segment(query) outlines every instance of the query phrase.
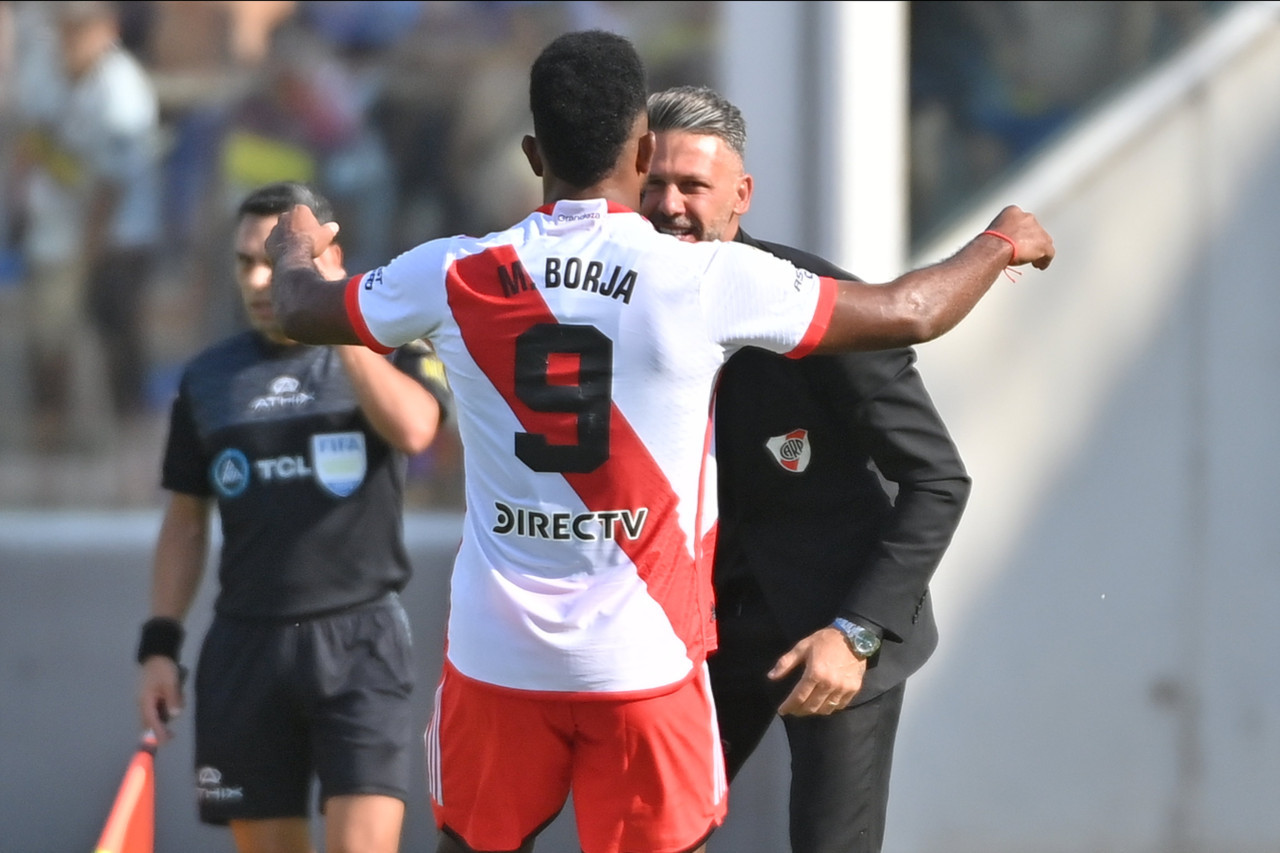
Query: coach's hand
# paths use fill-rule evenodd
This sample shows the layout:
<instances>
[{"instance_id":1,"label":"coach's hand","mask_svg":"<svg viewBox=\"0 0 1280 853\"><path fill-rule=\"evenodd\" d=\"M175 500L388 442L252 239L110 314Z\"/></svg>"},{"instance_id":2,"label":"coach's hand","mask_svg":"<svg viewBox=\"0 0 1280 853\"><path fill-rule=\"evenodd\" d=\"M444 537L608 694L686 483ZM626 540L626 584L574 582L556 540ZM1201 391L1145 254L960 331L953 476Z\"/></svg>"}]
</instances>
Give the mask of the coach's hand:
<instances>
[{"instance_id":1,"label":"coach's hand","mask_svg":"<svg viewBox=\"0 0 1280 853\"><path fill-rule=\"evenodd\" d=\"M843 634L831 627L824 627L799 642L779 659L768 675L773 680L781 679L798 666L803 666L801 678L778 710L779 714L791 714L796 716L827 715L847 707L861 688L867 662L853 653Z\"/></svg>"}]
</instances>

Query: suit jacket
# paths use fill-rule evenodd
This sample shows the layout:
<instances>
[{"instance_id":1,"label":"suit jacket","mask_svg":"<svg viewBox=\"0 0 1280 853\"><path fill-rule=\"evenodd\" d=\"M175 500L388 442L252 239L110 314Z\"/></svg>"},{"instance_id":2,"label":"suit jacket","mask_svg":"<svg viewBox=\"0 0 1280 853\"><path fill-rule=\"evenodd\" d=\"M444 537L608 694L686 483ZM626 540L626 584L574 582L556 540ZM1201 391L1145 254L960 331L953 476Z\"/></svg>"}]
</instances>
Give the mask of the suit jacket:
<instances>
[{"instance_id":1,"label":"suit jacket","mask_svg":"<svg viewBox=\"0 0 1280 853\"><path fill-rule=\"evenodd\" d=\"M880 628L885 639L856 701L866 701L899 683L925 663L937 644L937 633L927 586L959 523L971 483L957 451L916 370L912 348L791 359L751 347L733 355L722 371L716 394L716 446L720 516L715 572L717 592L722 598L746 578L754 580L767 607L790 642L795 642L841 616ZM821 275L850 279L855 277L813 254L752 238L740 231L737 239Z\"/></svg>"}]
</instances>

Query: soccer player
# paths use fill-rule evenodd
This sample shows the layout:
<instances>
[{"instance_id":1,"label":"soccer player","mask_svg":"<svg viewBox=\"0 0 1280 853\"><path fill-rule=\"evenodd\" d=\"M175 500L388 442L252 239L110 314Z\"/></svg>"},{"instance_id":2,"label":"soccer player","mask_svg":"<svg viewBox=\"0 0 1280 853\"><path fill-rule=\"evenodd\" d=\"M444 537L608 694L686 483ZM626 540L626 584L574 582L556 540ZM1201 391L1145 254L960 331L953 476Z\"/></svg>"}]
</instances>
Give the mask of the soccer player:
<instances>
[{"instance_id":1,"label":"soccer player","mask_svg":"<svg viewBox=\"0 0 1280 853\"><path fill-rule=\"evenodd\" d=\"M726 786L705 661L715 643L709 559L715 518L714 478L707 476L710 398L715 375L731 353L748 344L799 357L818 350L910 344L937 336L958 322L1010 263L1050 264L1053 242L1031 214L1007 207L991 225L1002 236L980 235L947 261L878 286L820 278L755 249L732 243L684 243L655 231L636 211L655 146L647 127L644 67L629 40L600 30L558 36L534 61L529 82L534 134L523 139L524 152L543 185L545 205L504 232L432 240L349 282L327 280L312 262L337 231L301 207L283 216L267 242L278 280L272 296L289 335L318 343L362 342L379 351L420 336L431 339L450 373L465 453L466 522L452 577L446 660L427 737L429 784L442 852L527 850L572 794L584 853L669 853L701 849L726 810Z\"/></svg>"},{"instance_id":2,"label":"soccer player","mask_svg":"<svg viewBox=\"0 0 1280 853\"><path fill-rule=\"evenodd\" d=\"M397 850L417 740L410 701L414 680L410 627L398 596L412 570L401 537L406 457L430 446L450 400L440 364L426 348L405 346L388 359L364 347L320 347L298 344L281 331L271 306L272 270L263 246L280 213L299 205L331 217L329 203L303 184L281 183L257 189L240 204L235 235L236 276L251 328L213 346L187 364L172 410L162 481L170 496L155 549L150 618L143 627L137 656L142 669L139 699L143 725L167 741L166 719L184 706L178 663L185 616L200 585L208 548L211 504L217 504L223 533L214 620L203 642L195 678L196 787L202 821L229 827L240 853L310 853L310 789L317 778L329 853L392 853ZM341 248L335 242L316 261L329 274L343 276Z\"/></svg>"}]
</instances>

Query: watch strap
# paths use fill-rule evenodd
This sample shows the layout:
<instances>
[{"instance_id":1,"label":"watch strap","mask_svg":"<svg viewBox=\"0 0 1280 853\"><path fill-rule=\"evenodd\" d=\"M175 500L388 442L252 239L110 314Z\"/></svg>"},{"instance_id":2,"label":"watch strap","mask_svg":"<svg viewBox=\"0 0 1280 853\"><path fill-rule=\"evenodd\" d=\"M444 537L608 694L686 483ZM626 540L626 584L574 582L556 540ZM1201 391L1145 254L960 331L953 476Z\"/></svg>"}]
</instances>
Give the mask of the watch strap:
<instances>
[{"instance_id":1,"label":"watch strap","mask_svg":"<svg viewBox=\"0 0 1280 853\"><path fill-rule=\"evenodd\" d=\"M830 625L843 634L852 651L860 657L868 658L876 654L880 648L881 640L878 634L870 629L842 617L836 617Z\"/></svg>"}]
</instances>

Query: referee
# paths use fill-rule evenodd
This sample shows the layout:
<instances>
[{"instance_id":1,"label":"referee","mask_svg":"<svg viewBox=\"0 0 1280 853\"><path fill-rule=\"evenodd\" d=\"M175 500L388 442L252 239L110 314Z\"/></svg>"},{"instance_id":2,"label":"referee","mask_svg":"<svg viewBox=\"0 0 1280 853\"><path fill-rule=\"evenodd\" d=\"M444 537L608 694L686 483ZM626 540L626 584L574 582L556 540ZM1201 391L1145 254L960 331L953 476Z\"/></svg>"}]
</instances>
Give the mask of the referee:
<instances>
[{"instance_id":1,"label":"referee","mask_svg":"<svg viewBox=\"0 0 1280 853\"><path fill-rule=\"evenodd\" d=\"M170 495L155 549L150 617L143 626L137 656L142 669L139 699L143 725L168 741L167 721L184 707L180 659L182 622L200 585L208 553L211 509L216 504L223 534L214 620L202 644L195 679L195 781L201 821L229 826L239 852L310 853L310 787L317 778L328 851L387 853L398 849L408 788L418 744L409 703L414 677L409 623L398 596L412 574L401 532L406 457L430 446L451 400L440 363L426 346L403 346L387 358L362 347L307 346L288 340L275 322L270 293L273 274L263 246L280 213L302 203L326 219L333 217L329 203L304 184L280 183L258 188L239 207L235 235L236 276L251 328L212 346L188 362L173 404L161 482ZM341 249L336 244L315 262L331 278L342 274Z\"/></svg>"}]
</instances>

